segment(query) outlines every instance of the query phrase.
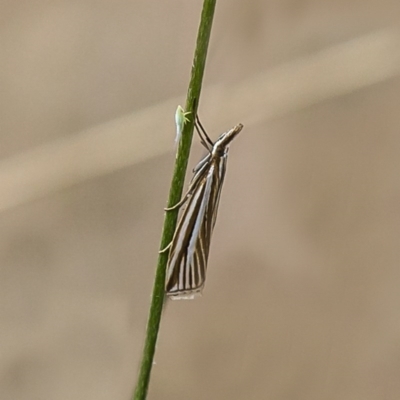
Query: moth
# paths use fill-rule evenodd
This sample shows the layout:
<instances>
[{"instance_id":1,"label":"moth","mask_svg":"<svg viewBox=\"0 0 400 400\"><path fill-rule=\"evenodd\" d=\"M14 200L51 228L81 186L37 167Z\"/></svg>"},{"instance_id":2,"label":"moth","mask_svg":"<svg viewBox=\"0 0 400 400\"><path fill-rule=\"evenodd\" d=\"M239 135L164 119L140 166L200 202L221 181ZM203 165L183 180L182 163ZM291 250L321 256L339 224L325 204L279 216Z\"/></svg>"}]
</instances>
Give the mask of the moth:
<instances>
[{"instance_id":1,"label":"moth","mask_svg":"<svg viewBox=\"0 0 400 400\"><path fill-rule=\"evenodd\" d=\"M229 146L232 141L242 130L243 125L239 124L221 135L214 143L209 137L196 116L195 127L202 143L209 153L197 164L193 171L194 175L190 182L187 192L176 205L166 210L176 209L187 203L180 217L171 243L165 250L169 249L165 287L166 294L173 299L191 299L200 294L205 284L206 274L211 238L217 217L218 207L226 170Z\"/></svg>"}]
</instances>

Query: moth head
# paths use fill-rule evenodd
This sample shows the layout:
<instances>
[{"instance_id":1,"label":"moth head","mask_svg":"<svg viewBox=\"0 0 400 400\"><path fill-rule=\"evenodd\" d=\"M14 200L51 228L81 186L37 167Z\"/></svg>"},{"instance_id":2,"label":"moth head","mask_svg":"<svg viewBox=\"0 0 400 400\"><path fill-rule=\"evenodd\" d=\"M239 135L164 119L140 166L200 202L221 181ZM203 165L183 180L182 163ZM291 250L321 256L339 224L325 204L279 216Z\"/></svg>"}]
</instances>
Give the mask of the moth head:
<instances>
[{"instance_id":1,"label":"moth head","mask_svg":"<svg viewBox=\"0 0 400 400\"><path fill-rule=\"evenodd\" d=\"M212 152L214 154L221 156L227 153L228 149L228 147L231 142L240 132L243 128L243 124L239 124L234 127L228 131L220 135L220 136L214 144Z\"/></svg>"}]
</instances>

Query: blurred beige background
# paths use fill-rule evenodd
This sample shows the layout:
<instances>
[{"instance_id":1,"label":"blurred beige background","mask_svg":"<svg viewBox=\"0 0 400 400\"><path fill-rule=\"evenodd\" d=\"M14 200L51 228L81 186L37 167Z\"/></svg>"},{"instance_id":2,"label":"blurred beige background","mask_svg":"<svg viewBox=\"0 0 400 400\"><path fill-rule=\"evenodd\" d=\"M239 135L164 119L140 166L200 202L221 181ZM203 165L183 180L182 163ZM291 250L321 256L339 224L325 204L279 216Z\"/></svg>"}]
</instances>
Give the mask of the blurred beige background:
<instances>
[{"instance_id":1,"label":"blurred beige background","mask_svg":"<svg viewBox=\"0 0 400 400\"><path fill-rule=\"evenodd\" d=\"M212 138L241 121L246 128L233 144L209 262L207 282L203 297L194 301L168 303L164 314L148 399L288 399L392 400L400 398L400 175L400 57L399 2L395 1L218 1L199 113ZM0 134L0 400L129 399L135 382L142 346L165 206L174 160L174 114L177 104L184 104L201 6L201 1L2 2L0 33ZM203 153L196 140L190 169Z\"/></svg>"}]
</instances>

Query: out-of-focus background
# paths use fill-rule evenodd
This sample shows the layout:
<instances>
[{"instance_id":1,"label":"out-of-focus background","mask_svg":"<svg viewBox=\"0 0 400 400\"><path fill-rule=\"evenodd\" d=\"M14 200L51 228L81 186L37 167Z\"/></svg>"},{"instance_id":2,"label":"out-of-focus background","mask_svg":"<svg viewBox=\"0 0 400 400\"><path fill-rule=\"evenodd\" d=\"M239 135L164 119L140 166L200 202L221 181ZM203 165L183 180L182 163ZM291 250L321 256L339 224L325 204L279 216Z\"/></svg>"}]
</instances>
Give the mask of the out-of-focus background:
<instances>
[{"instance_id":1,"label":"out-of-focus background","mask_svg":"<svg viewBox=\"0 0 400 400\"><path fill-rule=\"evenodd\" d=\"M231 147L229 164L209 261L207 284L201 299L166 304L148 399L316 399L364 400L400 398L400 78L399 1L219 1L217 7L200 107L202 121L213 138L240 121L246 127ZM174 114L177 104L184 104L202 1L39 1L2 2L0 33L0 400L130 399L141 354L163 216L174 160ZM203 153L196 138L190 169Z\"/></svg>"}]
</instances>

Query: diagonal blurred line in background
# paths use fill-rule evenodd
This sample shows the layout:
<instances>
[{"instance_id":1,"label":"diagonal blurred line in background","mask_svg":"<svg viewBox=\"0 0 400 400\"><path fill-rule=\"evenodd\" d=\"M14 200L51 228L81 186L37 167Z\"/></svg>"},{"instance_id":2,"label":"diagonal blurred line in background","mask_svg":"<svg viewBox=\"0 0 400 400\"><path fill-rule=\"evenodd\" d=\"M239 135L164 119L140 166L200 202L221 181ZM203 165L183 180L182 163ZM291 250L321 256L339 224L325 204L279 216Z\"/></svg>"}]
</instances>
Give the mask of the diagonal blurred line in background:
<instances>
[{"instance_id":1,"label":"diagonal blurred line in background","mask_svg":"<svg viewBox=\"0 0 400 400\"><path fill-rule=\"evenodd\" d=\"M384 81L398 75L400 71L400 32L393 28L369 34L323 50L317 53L286 64L247 79L228 88L224 85L206 87L202 94L207 101L202 109L203 114L217 119L228 126L241 121L247 126L281 116L289 112ZM173 119L177 104L182 103L182 98L174 98L167 101L129 115L14 156L0 161L0 212L17 206L86 180L144 161L172 150L174 146L174 132ZM224 107L214 107L220 103Z\"/></svg>"}]
</instances>

